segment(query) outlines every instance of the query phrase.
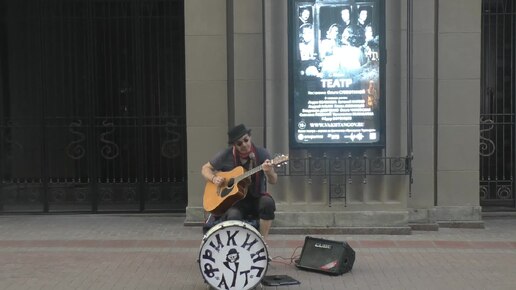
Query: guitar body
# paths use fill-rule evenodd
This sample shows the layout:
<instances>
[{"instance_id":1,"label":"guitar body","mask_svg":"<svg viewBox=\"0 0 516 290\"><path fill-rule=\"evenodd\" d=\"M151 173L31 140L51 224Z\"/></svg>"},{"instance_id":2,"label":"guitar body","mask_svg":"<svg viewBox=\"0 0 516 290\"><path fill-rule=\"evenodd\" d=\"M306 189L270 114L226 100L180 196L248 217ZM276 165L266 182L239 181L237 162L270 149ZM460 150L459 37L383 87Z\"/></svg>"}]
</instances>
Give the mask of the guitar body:
<instances>
[{"instance_id":1,"label":"guitar body","mask_svg":"<svg viewBox=\"0 0 516 290\"><path fill-rule=\"evenodd\" d=\"M245 170L242 166L239 166L228 172L217 172L217 176L225 178L225 183L219 186L218 186L211 182L207 182L204 191L203 203L204 209L209 212L216 215L222 215L234 204L245 197L247 193L247 188L250 182L248 178L237 181L239 176L243 175Z\"/></svg>"},{"instance_id":2,"label":"guitar body","mask_svg":"<svg viewBox=\"0 0 516 290\"><path fill-rule=\"evenodd\" d=\"M218 172L216 175L225 179L224 184L218 186L211 182L207 182L205 188L203 200L203 205L205 210L215 215L222 215L234 204L245 197L247 193L248 187L251 182L251 176L259 171L263 170L263 166L261 165L247 171L241 166L236 167L230 171L224 172ZM288 161L288 156L283 155L274 158L271 162L272 165L278 166Z\"/></svg>"}]
</instances>

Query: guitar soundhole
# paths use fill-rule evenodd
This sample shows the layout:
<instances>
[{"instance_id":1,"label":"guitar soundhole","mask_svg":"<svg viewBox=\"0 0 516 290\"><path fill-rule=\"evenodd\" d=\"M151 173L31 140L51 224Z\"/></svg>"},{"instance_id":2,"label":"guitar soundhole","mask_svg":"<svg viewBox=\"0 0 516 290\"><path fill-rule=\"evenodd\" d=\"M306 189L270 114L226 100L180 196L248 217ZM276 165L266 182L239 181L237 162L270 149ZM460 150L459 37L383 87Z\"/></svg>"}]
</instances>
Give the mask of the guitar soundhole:
<instances>
[{"instance_id":1,"label":"guitar soundhole","mask_svg":"<svg viewBox=\"0 0 516 290\"><path fill-rule=\"evenodd\" d=\"M229 180L227 184L227 186L226 188L222 190L221 196L222 198L226 196L230 193L231 193L232 189L234 185L234 178L233 178L229 179Z\"/></svg>"}]
</instances>

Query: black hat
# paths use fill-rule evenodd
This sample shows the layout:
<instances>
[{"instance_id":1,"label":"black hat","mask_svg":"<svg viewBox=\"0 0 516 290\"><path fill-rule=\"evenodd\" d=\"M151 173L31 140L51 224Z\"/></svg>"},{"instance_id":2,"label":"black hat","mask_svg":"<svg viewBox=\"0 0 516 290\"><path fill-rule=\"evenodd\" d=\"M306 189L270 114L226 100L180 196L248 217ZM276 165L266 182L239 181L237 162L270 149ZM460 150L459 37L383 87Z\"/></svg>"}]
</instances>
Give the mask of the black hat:
<instances>
[{"instance_id":1,"label":"black hat","mask_svg":"<svg viewBox=\"0 0 516 290\"><path fill-rule=\"evenodd\" d=\"M250 132L251 130L246 128L244 124L239 124L228 131L228 144L232 144L236 142L239 139L246 134L250 134Z\"/></svg>"}]
</instances>

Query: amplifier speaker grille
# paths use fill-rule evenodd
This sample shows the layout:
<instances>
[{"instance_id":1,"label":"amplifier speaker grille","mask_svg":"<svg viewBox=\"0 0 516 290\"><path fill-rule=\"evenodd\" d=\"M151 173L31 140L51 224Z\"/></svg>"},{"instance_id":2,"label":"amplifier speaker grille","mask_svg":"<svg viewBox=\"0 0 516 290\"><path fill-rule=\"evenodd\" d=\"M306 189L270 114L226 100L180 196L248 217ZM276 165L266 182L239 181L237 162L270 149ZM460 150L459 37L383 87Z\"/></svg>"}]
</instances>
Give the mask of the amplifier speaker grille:
<instances>
[{"instance_id":1,"label":"amplifier speaker grille","mask_svg":"<svg viewBox=\"0 0 516 290\"><path fill-rule=\"evenodd\" d=\"M299 261L296 266L301 269L315 271L325 273L332 275L339 275L351 271L355 260L355 251L345 242L334 241L311 237L306 237Z\"/></svg>"}]
</instances>

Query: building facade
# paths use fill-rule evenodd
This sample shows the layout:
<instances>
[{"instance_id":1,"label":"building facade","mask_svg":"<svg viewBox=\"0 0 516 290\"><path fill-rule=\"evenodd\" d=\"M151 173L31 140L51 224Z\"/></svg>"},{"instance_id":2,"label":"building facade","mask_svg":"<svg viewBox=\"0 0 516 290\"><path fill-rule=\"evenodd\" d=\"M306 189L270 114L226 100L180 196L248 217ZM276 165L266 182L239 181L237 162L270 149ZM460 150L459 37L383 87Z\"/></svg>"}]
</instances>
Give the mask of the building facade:
<instances>
[{"instance_id":1,"label":"building facade","mask_svg":"<svg viewBox=\"0 0 516 290\"><path fill-rule=\"evenodd\" d=\"M245 123L252 129L255 142L266 145L271 152L289 152L291 156L334 157L361 156L412 157L411 174L396 176L368 176L365 183L362 178L350 178L346 190L346 200L330 201L333 193L325 176L284 176L271 190L278 204L278 214L273 226L277 228L315 227L354 228L390 228L402 231L411 224L455 224L482 226L478 192L479 174L479 100L481 69L481 1L408 1L389 1L386 5L386 47L387 53L386 76L386 146L383 150L324 149L296 150L289 148L288 132L288 1L199 1L185 2L187 116L189 149L188 156L189 193L186 222L201 220L203 216L202 204L203 180L200 174L200 166L219 148L225 146L227 128L234 124Z\"/></svg>"},{"instance_id":2,"label":"building facade","mask_svg":"<svg viewBox=\"0 0 516 290\"><path fill-rule=\"evenodd\" d=\"M291 162L278 169L279 183L269 188L277 203L277 214L272 230L299 232L328 230L353 232L406 233L417 227L434 229L440 226L483 227L482 211L501 208L511 210L516 209L513 182L516 178L516 117L515 3L505 0L384 0L385 9L385 71L384 75L385 147L329 147L298 149L290 145L289 94L289 0L130 0L126 1L4 0L0 4L0 213L115 212L186 212L185 225L200 224L207 216L202 203L205 182L200 173L201 166L215 153L227 145L227 129L242 122L252 129L253 141L268 148L271 153L288 154ZM324 0L323 3L336 4L340 1ZM347 1L359 5L369 1ZM322 1L306 1L307 5Z\"/></svg>"}]
</instances>

